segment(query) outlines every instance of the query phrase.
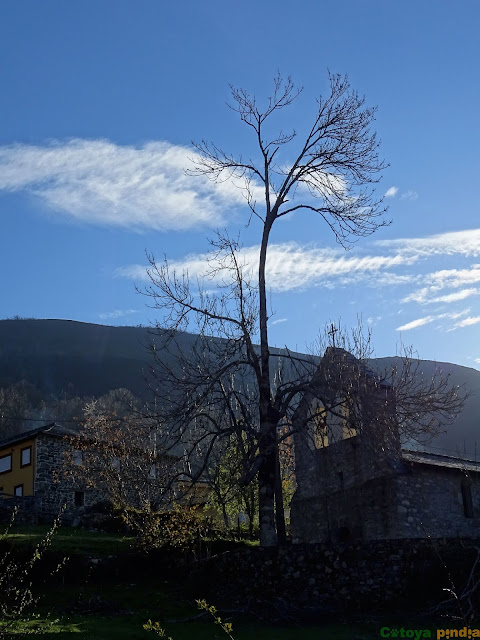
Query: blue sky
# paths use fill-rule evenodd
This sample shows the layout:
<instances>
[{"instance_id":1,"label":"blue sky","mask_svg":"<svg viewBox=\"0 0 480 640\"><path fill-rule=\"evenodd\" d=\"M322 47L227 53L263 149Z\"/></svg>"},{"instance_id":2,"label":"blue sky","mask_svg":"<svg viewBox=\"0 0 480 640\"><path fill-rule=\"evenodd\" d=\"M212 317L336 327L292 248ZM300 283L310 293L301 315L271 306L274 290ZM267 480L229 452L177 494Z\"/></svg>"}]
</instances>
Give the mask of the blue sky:
<instances>
[{"instance_id":1,"label":"blue sky","mask_svg":"<svg viewBox=\"0 0 480 640\"><path fill-rule=\"evenodd\" d=\"M230 83L267 97L277 70L305 89L287 116L300 137L314 115L316 96L328 90L327 69L349 75L351 85L379 109L375 126L382 141L382 154L389 163L377 192L388 195L390 224L345 253L322 222L302 213L277 223L273 231L268 280L274 312L269 336L273 344L305 350L326 322L340 318L345 326L355 325L358 314L372 328L377 356L392 355L400 342L413 345L422 357L480 368L480 225L477 200L480 88L478 80L480 4L467 2L316 1L164 2L160 0L44 1L37 3L20 0L0 4L0 75L3 97L0 107L0 213L2 220L1 285L2 317L64 318L108 324L147 324L156 318L133 285L143 283L146 249L198 275L213 229L226 227L233 233L241 232L246 255L253 258L261 229L254 221L246 230L247 210L237 190L225 183L221 188L183 173L192 155L191 141L206 138L231 151L248 153L252 146L248 133L226 105Z\"/></svg>"}]
</instances>

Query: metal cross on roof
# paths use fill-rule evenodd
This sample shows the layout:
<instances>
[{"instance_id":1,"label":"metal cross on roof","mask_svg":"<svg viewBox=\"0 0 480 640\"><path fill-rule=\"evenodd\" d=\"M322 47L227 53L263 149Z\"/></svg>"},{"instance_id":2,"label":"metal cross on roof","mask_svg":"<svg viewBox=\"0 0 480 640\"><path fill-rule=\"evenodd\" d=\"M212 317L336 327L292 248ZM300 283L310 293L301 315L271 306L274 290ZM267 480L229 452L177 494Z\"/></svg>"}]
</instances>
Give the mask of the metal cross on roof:
<instances>
[{"instance_id":1,"label":"metal cross on roof","mask_svg":"<svg viewBox=\"0 0 480 640\"><path fill-rule=\"evenodd\" d=\"M335 349L335 335L339 330L339 329L335 327L333 323L332 322L330 330L326 333L332 337L332 345Z\"/></svg>"}]
</instances>

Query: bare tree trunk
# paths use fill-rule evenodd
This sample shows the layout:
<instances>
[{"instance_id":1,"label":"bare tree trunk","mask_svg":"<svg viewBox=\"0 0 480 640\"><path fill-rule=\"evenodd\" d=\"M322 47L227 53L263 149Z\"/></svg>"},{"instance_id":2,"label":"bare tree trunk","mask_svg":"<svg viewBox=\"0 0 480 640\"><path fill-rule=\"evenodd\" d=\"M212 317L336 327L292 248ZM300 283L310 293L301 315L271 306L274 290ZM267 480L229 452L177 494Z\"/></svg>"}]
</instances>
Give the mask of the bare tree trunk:
<instances>
[{"instance_id":1,"label":"bare tree trunk","mask_svg":"<svg viewBox=\"0 0 480 640\"><path fill-rule=\"evenodd\" d=\"M249 536L252 541L253 538L254 528L255 506L255 498L256 492L252 486L250 489L250 494L248 504L249 529Z\"/></svg>"},{"instance_id":2,"label":"bare tree trunk","mask_svg":"<svg viewBox=\"0 0 480 640\"><path fill-rule=\"evenodd\" d=\"M283 494L281 472L280 460L278 444L275 448L276 473L275 478L275 514L278 545L286 545L286 532L283 499Z\"/></svg>"},{"instance_id":3,"label":"bare tree trunk","mask_svg":"<svg viewBox=\"0 0 480 640\"><path fill-rule=\"evenodd\" d=\"M259 512L260 546L265 547L277 546L274 503L275 497L276 456L276 429L277 425L272 415L270 374L269 365L269 350L267 325L268 321L266 297L265 266L270 229L273 222L270 211L268 210L263 232L259 261L259 301L260 353L261 374L259 382L259 402L260 426L259 455L264 459L259 471ZM269 208L268 179L266 183L267 201L267 210Z\"/></svg>"},{"instance_id":4,"label":"bare tree trunk","mask_svg":"<svg viewBox=\"0 0 480 640\"><path fill-rule=\"evenodd\" d=\"M274 498L275 490L275 443L271 437L271 428L269 428L266 434L259 442L259 455L263 457L263 462L259 470L258 480L259 488L259 513L260 545L263 547L273 547L277 545L277 538L275 524Z\"/></svg>"}]
</instances>

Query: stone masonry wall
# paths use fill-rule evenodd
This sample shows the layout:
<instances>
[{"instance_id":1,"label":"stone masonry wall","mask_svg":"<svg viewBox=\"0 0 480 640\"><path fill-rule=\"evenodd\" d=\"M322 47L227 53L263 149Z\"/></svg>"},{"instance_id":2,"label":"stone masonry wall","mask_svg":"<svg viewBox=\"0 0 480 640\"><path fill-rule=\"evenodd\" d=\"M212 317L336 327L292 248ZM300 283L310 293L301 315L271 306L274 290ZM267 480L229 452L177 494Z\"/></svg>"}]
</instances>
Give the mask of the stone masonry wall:
<instances>
[{"instance_id":1,"label":"stone masonry wall","mask_svg":"<svg viewBox=\"0 0 480 640\"><path fill-rule=\"evenodd\" d=\"M297 488L291 507L292 536L295 543L312 543L351 539L379 539L392 537L389 532L397 516L394 487L391 480L397 472L399 452L395 450L387 458L383 451L381 455L360 435L331 444L325 448L315 449L295 440L297 479Z\"/></svg>"},{"instance_id":2,"label":"stone masonry wall","mask_svg":"<svg viewBox=\"0 0 480 640\"><path fill-rule=\"evenodd\" d=\"M298 489L296 497L305 498L322 495L329 495L338 491L355 487L373 479L395 475L400 457L400 450L394 449L387 453L380 451L361 435L335 442L326 447L315 449L307 438L298 437L295 441L296 476Z\"/></svg>"},{"instance_id":3,"label":"stone masonry wall","mask_svg":"<svg viewBox=\"0 0 480 640\"><path fill-rule=\"evenodd\" d=\"M14 511L16 510L15 520L15 524L31 525L37 523L38 499L34 496L26 496L20 497L10 496L5 499L0 499L0 523L4 524L10 522Z\"/></svg>"},{"instance_id":4,"label":"stone masonry wall","mask_svg":"<svg viewBox=\"0 0 480 640\"><path fill-rule=\"evenodd\" d=\"M480 477L473 472L468 479L472 498L473 517L466 517L462 497L462 483L466 478L465 473L460 469L413 464L411 474L396 476L395 481L396 504L397 516L391 537L405 537L410 538L431 536L436 538L443 537L474 538L480 536Z\"/></svg>"},{"instance_id":5,"label":"stone masonry wall","mask_svg":"<svg viewBox=\"0 0 480 640\"><path fill-rule=\"evenodd\" d=\"M374 478L361 485L338 491L331 494L302 500L296 500L291 506L292 538L294 543L347 542L345 541L376 539L388 539L394 537L393 532L398 516L396 507L395 488L390 478Z\"/></svg>"},{"instance_id":6,"label":"stone masonry wall","mask_svg":"<svg viewBox=\"0 0 480 640\"><path fill-rule=\"evenodd\" d=\"M71 448L67 439L46 434L40 434L37 439L36 448L36 467L35 494L38 500L38 519L48 521L57 517L63 505L65 505L65 510L62 517L65 522L74 523L80 518L86 508L106 497L101 491L86 489L81 481L76 481L66 477L64 473L64 466L66 462L65 452ZM84 493L84 506L75 506L75 491L80 491Z\"/></svg>"},{"instance_id":7,"label":"stone masonry wall","mask_svg":"<svg viewBox=\"0 0 480 640\"><path fill-rule=\"evenodd\" d=\"M242 593L242 602L269 601L278 604L279 610L293 605L306 607L314 612L342 611L346 613L361 610L377 611L410 607L419 608L446 600L444 589L451 588L452 581L458 593L465 584L478 554L474 542L466 543L460 540L445 539L437 541L423 540L396 540L351 544L327 545L295 545L278 550L254 549L231 552L215 557L199 568L196 575L189 576L188 583L192 589L198 584L196 596L218 603L219 593L226 599Z\"/></svg>"},{"instance_id":8,"label":"stone masonry wall","mask_svg":"<svg viewBox=\"0 0 480 640\"><path fill-rule=\"evenodd\" d=\"M326 488L317 495L303 499L297 495L292 504L291 516L293 542L298 543L313 542L407 538L443 537L474 538L480 535L480 476L473 472L468 479L462 470L441 466L413 463L400 472L353 485L346 479L344 490L327 491L332 485L327 476ZM470 485L473 511L470 518L465 514L461 483L466 481ZM350 481L358 480L358 475L354 474ZM346 469L351 470L346 456Z\"/></svg>"}]
</instances>

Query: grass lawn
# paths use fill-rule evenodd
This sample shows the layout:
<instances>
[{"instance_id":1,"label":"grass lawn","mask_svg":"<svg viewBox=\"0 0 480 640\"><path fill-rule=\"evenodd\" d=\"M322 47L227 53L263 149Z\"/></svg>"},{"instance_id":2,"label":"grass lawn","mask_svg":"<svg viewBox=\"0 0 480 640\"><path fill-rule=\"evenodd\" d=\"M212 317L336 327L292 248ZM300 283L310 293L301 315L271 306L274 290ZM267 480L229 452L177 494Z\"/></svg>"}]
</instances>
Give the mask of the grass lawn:
<instances>
[{"instance_id":1,"label":"grass lawn","mask_svg":"<svg viewBox=\"0 0 480 640\"><path fill-rule=\"evenodd\" d=\"M158 621L173 640L202 640L227 639L227 635L208 617L190 622L174 622L199 614L195 602L182 600L180 587L161 582L156 584L131 584L74 586L52 587L44 591L36 614L15 627L12 638L33 631L38 639L68 640L146 640L158 637L155 633L144 631L143 625L147 620ZM281 626L266 624L259 620L240 615L232 619L234 639L239 640L333 640L367 639L378 637L378 626L336 624Z\"/></svg>"},{"instance_id":2,"label":"grass lawn","mask_svg":"<svg viewBox=\"0 0 480 640\"><path fill-rule=\"evenodd\" d=\"M135 538L119 534L113 534L94 532L78 528L59 527L52 539L51 549L68 555L77 554L88 554L94 556L117 554L130 549ZM33 525L31 526L14 526L3 539L15 545L24 546L32 546L40 542L51 528L49 525Z\"/></svg>"},{"instance_id":3,"label":"grass lawn","mask_svg":"<svg viewBox=\"0 0 480 640\"><path fill-rule=\"evenodd\" d=\"M38 639L65 640L146 640L158 637L155 633L142 629L147 620L158 621L165 630L167 638L175 640L210 640L228 638L223 630L209 617L182 623L182 619L193 617L199 613L194 601L185 595L188 586L165 580L165 575L147 579L135 565L128 584L126 574L121 574L123 583L95 585L95 573L83 578L78 577L76 584L56 584L56 586L42 587L37 608L12 628L11 640L34 632ZM267 624L252 616L240 615L230 620L224 614L223 619L233 624L233 637L238 640L366 640L380 637L380 628L384 626L408 628L408 618L396 623L392 620L350 624L343 623L282 625ZM119 535L89 532L85 530L62 527L54 535L51 549L70 557L87 554L94 557L117 555L130 551L134 538ZM15 527L5 538L15 546L32 547L42 539L49 529L48 525L31 527ZM411 621L410 628L430 628L434 638L433 625L422 625ZM208 604L219 605L214 600Z\"/></svg>"},{"instance_id":4,"label":"grass lawn","mask_svg":"<svg viewBox=\"0 0 480 640\"><path fill-rule=\"evenodd\" d=\"M121 616L110 618L94 616L86 617L57 619L50 624L45 632L38 633L39 621L22 625L18 632L36 629L36 638L47 640L146 640L158 637L155 633L146 631L142 628L146 618L136 614L132 616ZM333 624L310 626L297 625L285 627L266 625L261 623L236 621L233 625L233 635L236 640L313 640L365 640L379 637L378 626L374 627L362 625ZM227 639L227 635L216 625L208 620L188 623L162 623L167 639L170 635L175 640L202 640Z\"/></svg>"}]
</instances>

